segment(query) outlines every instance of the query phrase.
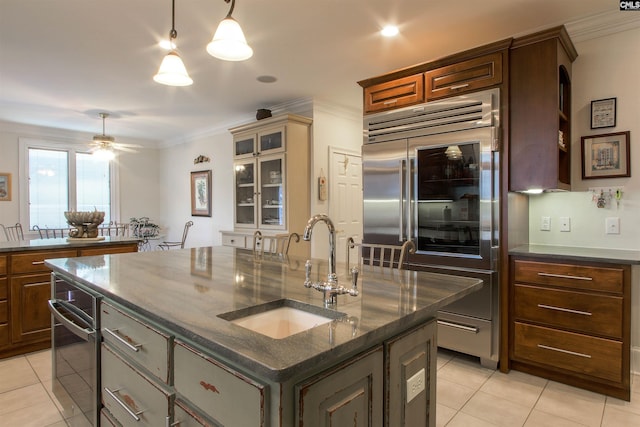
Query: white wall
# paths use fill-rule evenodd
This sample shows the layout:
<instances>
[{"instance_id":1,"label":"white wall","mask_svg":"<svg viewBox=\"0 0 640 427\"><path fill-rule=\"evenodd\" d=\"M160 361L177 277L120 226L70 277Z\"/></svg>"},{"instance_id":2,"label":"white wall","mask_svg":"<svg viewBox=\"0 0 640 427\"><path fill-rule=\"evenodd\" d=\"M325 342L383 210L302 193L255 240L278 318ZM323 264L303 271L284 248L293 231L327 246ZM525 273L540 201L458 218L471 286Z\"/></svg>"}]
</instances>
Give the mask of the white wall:
<instances>
[{"instance_id":1,"label":"white wall","mask_svg":"<svg viewBox=\"0 0 640 427\"><path fill-rule=\"evenodd\" d=\"M637 81L640 68L640 29L633 29L608 36L577 43L578 57L573 65L572 96L572 192L553 193L530 197L529 212L530 220L529 235L531 243L599 248L612 248L640 251L640 144L640 86ZM581 180L581 164L580 137L630 130L631 148L631 178ZM632 370L640 373L640 267L634 265L632 273ZM617 125L613 128L590 130L590 106L591 100L617 97ZM624 186L624 193L619 208L615 202L603 209L597 208L588 189L593 187L614 188ZM620 217L620 235L605 234L605 217ZM571 232L559 232L559 217L571 217ZM542 215L551 217L551 231L539 231L540 219Z\"/></svg>"},{"instance_id":2,"label":"white wall","mask_svg":"<svg viewBox=\"0 0 640 427\"><path fill-rule=\"evenodd\" d=\"M147 216L151 218L158 218L160 207L157 184L159 172L157 168L158 150L148 147L153 147L155 143L124 138L117 138L117 142L145 145L135 153L127 153L121 152L116 158L120 184L117 190L120 194L120 211L115 214L115 219L122 222L128 222L131 217ZM0 172L8 172L12 174L12 200L8 202L0 202L0 223L5 224L20 222L20 195L19 186L23 177L19 175L19 138L24 137L64 143L85 143L89 145L93 135L74 131L4 122L0 122Z\"/></svg>"},{"instance_id":3,"label":"white wall","mask_svg":"<svg viewBox=\"0 0 640 427\"><path fill-rule=\"evenodd\" d=\"M161 223L165 225L166 241L180 241L186 220L193 220L194 226L190 229L185 247L195 247L217 245L221 244L220 230L233 230L233 161L232 138L230 133L223 130L216 134L194 138L181 144L161 149L157 168L161 171L158 182L159 189L159 199L162 210L160 215ZM212 217L191 216L190 171L212 170ZM194 159L201 155L209 157L211 161L207 163L194 164Z\"/></svg>"}]
</instances>

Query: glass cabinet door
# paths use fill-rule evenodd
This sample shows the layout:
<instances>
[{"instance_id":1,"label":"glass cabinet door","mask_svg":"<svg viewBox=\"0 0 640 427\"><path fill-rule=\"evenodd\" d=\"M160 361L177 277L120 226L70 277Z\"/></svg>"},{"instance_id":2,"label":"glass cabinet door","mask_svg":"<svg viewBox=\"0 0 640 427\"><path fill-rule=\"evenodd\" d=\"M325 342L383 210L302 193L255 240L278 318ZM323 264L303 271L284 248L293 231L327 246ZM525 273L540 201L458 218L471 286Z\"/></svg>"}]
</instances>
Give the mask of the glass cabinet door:
<instances>
[{"instance_id":1,"label":"glass cabinet door","mask_svg":"<svg viewBox=\"0 0 640 427\"><path fill-rule=\"evenodd\" d=\"M265 131L258 134L258 154L266 154L284 151L284 126L279 128Z\"/></svg>"},{"instance_id":2,"label":"glass cabinet door","mask_svg":"<svg viewBox=\"0 0 640 427\"><path fill-rule=\"evenodd\" d=\"M261 226L272 228L284 228L285 222L285 192L284 184L285 180L284 173L284 155L267 159L263 159L259 160L260 174L260 212Z\"/></svg>"},{"instance_id":3,"label":"glass cabinet door","mask_svg":"<svg viewBox=\"0 0 640 427\"><path fill-rule=\"evenodd\" d=\"M237 226L254 227L256 223L256 186L255 161L249 161L245 162L239 162L234 165L235 173L235 202L236 206L235 213L235 222Z\"/></svg>"},{"instance_id":4,"label":"glass cabinet door","mask_svg":"<svg viewBox=\"0 0 640 427\"><path fill-rule=\"evenodd\" d=\"M239 137L234 140L234 156L239 157L254 157L255 149L256 135L248 135L250 136Z\"/></svg>"}]
</instances>

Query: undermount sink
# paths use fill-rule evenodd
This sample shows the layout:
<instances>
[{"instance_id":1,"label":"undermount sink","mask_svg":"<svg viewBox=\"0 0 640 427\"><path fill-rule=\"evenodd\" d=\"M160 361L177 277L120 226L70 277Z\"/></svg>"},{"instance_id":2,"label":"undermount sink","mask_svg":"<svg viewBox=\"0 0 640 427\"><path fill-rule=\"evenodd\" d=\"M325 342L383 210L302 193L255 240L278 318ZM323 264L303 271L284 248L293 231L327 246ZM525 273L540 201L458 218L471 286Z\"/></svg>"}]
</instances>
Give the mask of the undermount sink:
<instances>
[{"instance_id":1,"label":"undermount sink","mask_svg":"<svg viewBox=\"0 0 640 427\"><path fill-rule=\"evenodd\" d=\"M258 333L277 339L282 339L327 323L346 316L346 314L330 309L315 306L288 299L282 299L218 315L220 318Z\"/></svg>"}]
</instances>

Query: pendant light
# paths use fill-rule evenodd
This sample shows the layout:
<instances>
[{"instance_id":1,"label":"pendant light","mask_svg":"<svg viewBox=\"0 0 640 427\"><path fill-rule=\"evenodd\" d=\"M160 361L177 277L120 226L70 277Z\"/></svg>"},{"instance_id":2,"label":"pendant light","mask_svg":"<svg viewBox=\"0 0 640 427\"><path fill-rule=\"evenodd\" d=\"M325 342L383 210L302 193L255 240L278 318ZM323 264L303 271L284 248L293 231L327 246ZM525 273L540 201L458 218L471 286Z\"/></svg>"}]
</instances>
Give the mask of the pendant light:
<instances>
[{"instance_id":1,"label":"pendant light","mask_svg":"<svg viewBox=\"0 0 640 427\"><path fill-rule=\"evenodd\" d=\"M173 49L165 56L161 64L157 73L153 78L157 83L172 86L187 86L192 85L193 81L188 74L185 66L180 57L175 49ZM172 26L169 37L170 37L170 44L175 47L175 40L177 36L177 32L175 29L175 0L172 0Z\"/></svg>"},{"instance_id":2,"label":"pendant light","mask_svg":"<svg viewBox=\"0 0 640 427\"><path fill-rule=\"evenodd\" d=\"M231 2L230 10L224 20L220 22L211 42L207 46L207 52L211 55L222 60L233 61L242 61L250 58L253 54L253 50L247 43L242 30L237 21L231 16L235 6L235 0L223 0L227 3Z\"/></svg>"}]
</instances>

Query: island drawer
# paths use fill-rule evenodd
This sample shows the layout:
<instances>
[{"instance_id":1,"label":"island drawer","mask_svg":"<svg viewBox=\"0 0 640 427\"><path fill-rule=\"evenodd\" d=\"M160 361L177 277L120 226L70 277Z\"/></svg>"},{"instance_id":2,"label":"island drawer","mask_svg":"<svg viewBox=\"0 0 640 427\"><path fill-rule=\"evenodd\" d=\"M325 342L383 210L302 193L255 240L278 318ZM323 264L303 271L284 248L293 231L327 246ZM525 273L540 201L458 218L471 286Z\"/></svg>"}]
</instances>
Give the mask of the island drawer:
<instances>
[{"instance_id":1,"label":"island drawer","mask_svg":"<svg viewBox=\"0 0 640 427\"><path fill-rule=\"evenodd\" d=\"M222 427L221 425L213 423L189 407L186 403L176 400L174 406L174 421L172 425L176 425L180 427Z\"/></svg>"},{"instance_id":2,"label":"island drawer","mask_svg":"<svg viewBox=\"0 0 640 427\"><path fill-rule=\"evenodd\" d=\"M247 236L236 234L228 234L222 233L222 245L227 246L242 248L246 248L245 237Z\"/></svg>"},{"instance_id":3,"label":"island drawer","mask_svg":"<svg viewBox=\"0 0 640 427\"><path fill-rule=\"evenodd\" d=\"M623 293L624 270L620 268L593 267L587 265L547 263L530 261L516 260L514 263L514 277L516 282L520 283L525 282L567 288L619 293Z\"/></svg>"},{"instance_id":4,"label":"island drawer","mask_svg":"<svg viewBox=\"0 0 640 427\"><path fill-rule=\"evenodd\" d=\"M114 246L101 247L97 248L87 248L79 250L79 256L86 256L105 255L110 254L131 253L137 251L137 244L132 245Z\"/></svg>"},{"instance_id":5,"label":"island drawer","mask_svg":"<svg viewBox=\"0 0 640 427\"><path fill-rule=\"evenodd\" d=\"M181 342L175 342L174 349L174 386L178 394L202 410L206 410L206 414L221 424L227 426L265 426L265 411L266 387L258 383L238 372L232 370ZM242 410L230 410L237 407L239 397L242 399Z\"/></svg>"},{"instance_id":6,"label":"island drawer","mask_svg":"<svg viewBox=\"0 0 640 427\"><path fill-rule=\"evenodd\" d=\"M514 312L516 320L521 320L542 323L553 326L588 333L618 338L622 338L623 320L623 298L619 296L613 296L526 285L516 284L514 288Z\"/></svg>"},{"instance_id":7,"label":"island drawer","mask_svg":"<svg viewBox=\"0 0 640 427\"><path fill-rule=\"evenodd\" d=\"M6 275L7 273L7 257L5 256L0 256L0 275Z\"/></svg>"},{"instance_id":8,"label":"island drawer","mask_svg":"<svg viewBox=\"0 0 640 427\"><path fill-rule=\"evenodd\" d=\"M73 250L48 251L44 252L32 252L14 255L11 256L11 268L12 274L46 272L50 270L44 264L45 259L77 257L77 250Z\"/></svg>"},{"instance_id":9,"label":"island drawer","mask_svg":"<svg viewBox=\"0 0 640 427\"><path fill-rule=\"evenodd\" d=\"M132 316L106 302L102 302L100 310L101 320L101 329L103 340L119 350L129 358L139 364L165 383L169 383L169 363L170 337L147 324L141 322Z\"/></svg>"},{"instance_id":10,"label":"island drawer","mask_svg":"<svg viewBox=\"0 0 640 427\"><path fill-rule=\"evenodd\" d=\"M123 426L147 426L154 427L166 425L170 414L170 406L172 402L172 395L161 389L152 381L147 378L110 349L108 345L103 343L101 347L101 370L102 385L101 394L104 405L112 416Z\"/></svg>"},{"instance_id":11,"label":"island drawer","mask_svg":"<svg viewBox=\"0 0 640 427\"><path fill-rule=\"evenodd\" d=\"M616 382L622 381L622 363L623 359L621 342L521 323L515 321L514 328L514 359L524 361L528 361L573 372Z\"/></svg>"}]
</instances>

